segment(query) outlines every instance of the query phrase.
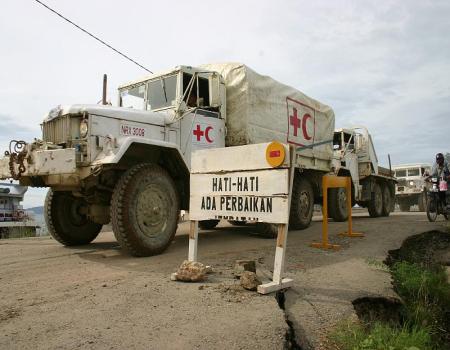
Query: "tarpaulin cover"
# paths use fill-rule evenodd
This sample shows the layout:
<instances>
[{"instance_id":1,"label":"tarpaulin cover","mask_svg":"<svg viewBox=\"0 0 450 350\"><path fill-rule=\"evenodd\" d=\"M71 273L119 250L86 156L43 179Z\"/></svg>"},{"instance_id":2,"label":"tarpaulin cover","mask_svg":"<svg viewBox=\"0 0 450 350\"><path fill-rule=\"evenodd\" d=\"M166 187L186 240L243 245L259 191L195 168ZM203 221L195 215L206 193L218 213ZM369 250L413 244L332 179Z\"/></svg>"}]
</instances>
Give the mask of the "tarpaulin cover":
<instances>
[{"instance_id":1,"label":"tarpaulin cover","mask_svg":"<svg viewBox=\"0 0 450 350\"><path fill-rule=\"evenodd\" d=\"M332 158L332 142L325 143L315 146L315 144L332 140L335 125L333 109L307 96L298 90L278 82L267 76L260 75L245 65L239 63L204 64L203 68L220 73L223 77L226 85L227 119L227 129L226 146L232 146L268 142L274 140L297 145L302 155L327 160Z\"/></svg>"}]
</instances>

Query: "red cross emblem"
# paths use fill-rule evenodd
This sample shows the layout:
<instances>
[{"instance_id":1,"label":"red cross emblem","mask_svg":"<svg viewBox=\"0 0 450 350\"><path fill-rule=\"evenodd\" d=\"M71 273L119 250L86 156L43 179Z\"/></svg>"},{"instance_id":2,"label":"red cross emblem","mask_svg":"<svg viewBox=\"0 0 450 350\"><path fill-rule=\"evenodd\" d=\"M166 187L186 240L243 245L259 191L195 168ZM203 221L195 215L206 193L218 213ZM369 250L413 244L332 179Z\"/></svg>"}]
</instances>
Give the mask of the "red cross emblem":
<instances>
[{"instance_id":1,"label":"red cross emblem","mask_svg":"<svg viewBox=\"0 0 450 350\"><path fill-rule=\"evenodd\" d=\"M193 130L193 134L196 138L197 143L198 142L201 142L202 140L203 135L207 143L213 143L213 141L215 140L211 139L209 132L210 133L213 128L212 126L207 126L204 131L201 129L201 125L199 124L197 124L195 129Z\"/></svg>"},{"instance_id":2,"label":"red cross emblem","mask_svg":"<svg viewBox=\"0 0 450 350\"><path fill-rule=\"evenodd\" d=\"M308 134L307 127L307 121L312 118L310 114L306 113L307 114L304 114L302 119L299 119L297 113L297 108L293 107L293 115L290 116L290 123L293 127L293 136L297 137L298 135L298 130L300 127L300 123L301 121L301 125L303 136L306 140L310 140L313 138Z\"/></svg>"},{"instance_id":3,"label":"red cross emblem","mask_svg":"<svg viewBox=\"0 0 450 350\"><path fill-rule=\"evenodd\" d=\"M309 144L313 142L314 134L314 126L315 122L314 118L315 112L312 108L298 101L294 100L290 98L287 98L288 116L288 129L287 142L303 146Z\"/></svg>"}]
</instances>

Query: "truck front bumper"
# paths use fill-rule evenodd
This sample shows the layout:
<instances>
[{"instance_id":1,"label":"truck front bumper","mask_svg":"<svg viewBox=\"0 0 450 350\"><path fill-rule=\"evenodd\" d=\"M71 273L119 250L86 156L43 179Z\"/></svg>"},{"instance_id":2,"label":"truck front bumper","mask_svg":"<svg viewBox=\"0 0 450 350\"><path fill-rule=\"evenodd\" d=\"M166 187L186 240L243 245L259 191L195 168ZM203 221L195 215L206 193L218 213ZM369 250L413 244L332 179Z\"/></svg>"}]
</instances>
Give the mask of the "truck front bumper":
<instances>
[{"instance_id":1,"label":"truck front bumper","mask_svg":"<svg viewBox=\"0 0 450 350\"><path fill-rule=\"evenodd\" d=\"M47 150L34 150L28 153L23 162L23 164L25 171L21 172L20 169L20 165L16 159L12 164L15 175L19 175L19 181L23 178L30 177L48 176L57 175L68 175L75 174L77 169L76 164L76 156L75 149L71 148L67 149ZM0 179L6 179L14 177L11 171L10 156L4 156L0 161Z\"/></svg>"},{"instance_id":2,"label":"truck front bumper","mask_svg":"<svg viewBox=\"0 0 450 350\"><path fill-rule=\"evenodd\" d=\"M402 198L418 196L424 191L421 190L412 190L408 191L396 192L395 196L398 198Z\"/></svg>"}]
</instances>

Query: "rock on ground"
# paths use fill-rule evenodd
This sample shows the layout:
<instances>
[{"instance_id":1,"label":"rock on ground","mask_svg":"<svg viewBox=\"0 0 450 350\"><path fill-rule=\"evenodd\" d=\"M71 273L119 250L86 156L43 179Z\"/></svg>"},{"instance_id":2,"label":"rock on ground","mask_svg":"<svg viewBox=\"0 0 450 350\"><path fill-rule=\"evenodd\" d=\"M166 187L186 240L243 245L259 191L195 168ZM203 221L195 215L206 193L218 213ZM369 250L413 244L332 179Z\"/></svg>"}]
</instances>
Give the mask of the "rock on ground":
<instances>
[{"instance_id":1,"label":"rock on ground","mask_svg":"<svg viewBox=\"0 0 450 350\"><path fill-rule=\"evenodd\" d=\"M256 274L256 273L248 271L243 271L240 278L240 283L242 287L248 290L252 290L252 291L257 289L257 286L261 284L261 282L258 278Z\"/></svg>"},{"instance_id":2,"label":"rock on ground","mask_svg":"<svg viewBox=\"0 0 450 350\"><path fill-rule=\"evenodd\" d=\"M203 281L206 276L207 270L206 266L201 263L184 260L176 273L176 279L182 281L188 282L192 282Z\"/></svg>"}]
</instances>

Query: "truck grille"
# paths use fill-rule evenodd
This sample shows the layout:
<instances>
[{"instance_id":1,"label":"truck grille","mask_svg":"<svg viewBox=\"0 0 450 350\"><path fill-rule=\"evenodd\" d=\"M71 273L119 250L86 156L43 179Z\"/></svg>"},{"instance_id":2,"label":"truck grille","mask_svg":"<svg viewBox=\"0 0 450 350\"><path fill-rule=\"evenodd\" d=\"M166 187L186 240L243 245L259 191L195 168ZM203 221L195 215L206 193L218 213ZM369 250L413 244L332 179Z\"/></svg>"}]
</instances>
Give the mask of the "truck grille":
<instances>
[{"instance_id":1,"label":"truck grille","mask_svg":"<svg viewBox=\"0 0 450 350\"><path fill-rule=\"evenodd\" d=\"M52 120L43 123L43 141L50 142L55 144L59 144L68 142L71 138L71 120L70 116L61 116L63 117L58 117Z\"/></svg>"},{"instance_id":2,"label":"truck grille","mask_svg":"<svg viewBox=\"0 0 450 350\"><path fill-rule=\"evenodd\" d=\"M397 182L398 180L398 185L401 186L406 186L407 184L407 180L405 179L398 179Z\"/></svg>"}]
</instances>

